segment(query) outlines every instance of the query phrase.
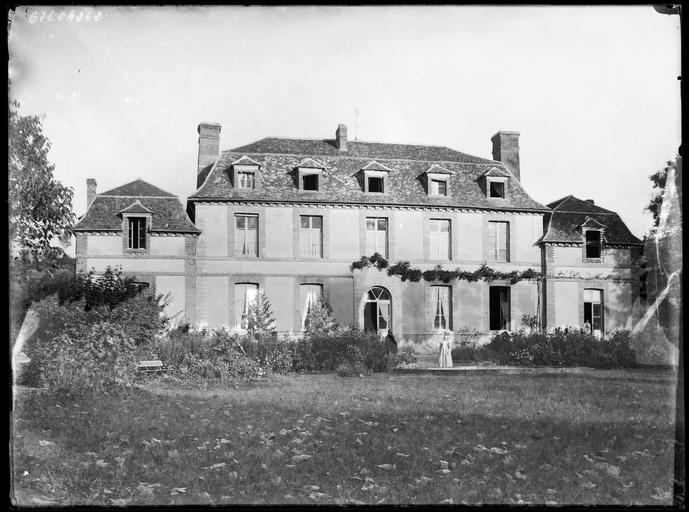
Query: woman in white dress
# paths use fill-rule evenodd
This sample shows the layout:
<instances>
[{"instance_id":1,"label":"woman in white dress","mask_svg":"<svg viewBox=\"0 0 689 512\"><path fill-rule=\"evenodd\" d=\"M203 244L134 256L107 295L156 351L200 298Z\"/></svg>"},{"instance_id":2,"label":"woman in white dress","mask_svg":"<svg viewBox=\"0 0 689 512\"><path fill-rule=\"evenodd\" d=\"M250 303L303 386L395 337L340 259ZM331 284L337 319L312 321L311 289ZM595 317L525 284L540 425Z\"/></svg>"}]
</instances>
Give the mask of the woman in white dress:
<instances>
[{"instance_id":1,"label":"woman in white dress","mask_svg":"<svg viewBox=\"0 0 689 512\"><path fill-rule=\"evenodd\" d=\"M451 347L450 342L446 334L441 343L440 347L440 351L439 364L440 368L453 368L453 363L451 353Z\"/></svg>"}]
</instances>

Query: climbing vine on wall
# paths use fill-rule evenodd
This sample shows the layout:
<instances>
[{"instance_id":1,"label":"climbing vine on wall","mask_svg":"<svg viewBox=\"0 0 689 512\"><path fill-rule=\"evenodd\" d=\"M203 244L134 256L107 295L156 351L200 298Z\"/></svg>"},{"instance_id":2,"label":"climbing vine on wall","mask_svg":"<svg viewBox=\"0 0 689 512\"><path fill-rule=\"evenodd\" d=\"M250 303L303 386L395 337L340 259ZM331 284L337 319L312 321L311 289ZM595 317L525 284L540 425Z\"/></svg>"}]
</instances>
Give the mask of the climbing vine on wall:
<instances>
[{"instance_id":1,"label":"climbing vine on wall","mask_svg":"<svg viewBox=\"0 0 689 512\"><path fill-rule=\"evenodd\" d=\"M454 270L444 270L441 265L437 265L434 269L423 271L417 268L412 268L408 261L402 261L390 266L388 261L378 253L369 257L362 256L360 260L353 262L350 266L351 271L360 270L369 267L374 267L380 270L386 270L388 276L398 275L404 281L419 282L422 278L426 281L440 281L444 283L448 283L454 280L465 280L469 282L475 282L481 279L488 281L499 280L509 280L512 285L522 280L536 279L542 277L541 273L530 268L523 271L499 272L484 264L474 272L463 271L458 268Z\"/></svg>"}]
</instances>

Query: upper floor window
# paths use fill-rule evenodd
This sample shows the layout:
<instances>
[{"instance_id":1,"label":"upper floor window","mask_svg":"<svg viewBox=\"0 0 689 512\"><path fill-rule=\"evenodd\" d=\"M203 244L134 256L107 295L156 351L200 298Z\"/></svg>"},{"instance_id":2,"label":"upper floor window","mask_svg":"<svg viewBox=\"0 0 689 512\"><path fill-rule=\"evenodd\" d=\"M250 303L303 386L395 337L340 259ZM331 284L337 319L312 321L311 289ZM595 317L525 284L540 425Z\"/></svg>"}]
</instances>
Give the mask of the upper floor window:
<instances>
[{"instance_id":1,"label":"upper floor window","mask_svg":"<svg viewBox=\"0 0 689 512\"><path fill-rule=\"evenodd\" d=\"M447 183L445 180L441 180L431 179L430 184L430 191L431 195L447 196Z\"/></svg>"},{"instance_id":2,"label":"upper floor window","mask_svg":"<svg viewBox=\"0 0 689 512\"><path fill-rule=\"evenodd\" d=\"M586 230L585 233L585 253L587 259L596 259L601 258L601 232L596 230Z\"/></svg>"},{"instance_id":3,"label":"upper floor window","mask_svg":"<svg viewBox=\"0 0 689 512\"><path fill-rule=\"evenodd\" d=\"M377 253L387 258L387 236L388 224L386 218L366 218L366 254L371 255Z\"/></svg>"},{"instance_id":4,"label":"upper floor window","mask_svg":"<svg viewBox=\"0 0 689 512\"><path fill-rule=\"evenodd\" d=\"M237 173L238 179L238 188L247 189L254 189L254 172L249 172L243 171Z\"/></svg>"},{"instance_id":5,"label":"upper floor window","mask_svg":"<svg viewBox=\"0 0 689 512\"><path fill-rule=\"evenodd\" d=\"M452 330L452 316L451 293L451 287L447 286L431 286L431 299L433 322L432 327L436 330Z\"/></svg>"},{"instance_id":6,"label":"upper floor window","mask_svg":"<svg viewBox=\"0 0 689 512\"><path fill-rule=\"evenodd\" d=\"M146 249L146 217L128 217L128 249Z\"/></svg>"},{"instance_id":7,"label":"upper floor window","mask_svg":"<svg viewBox=\"0 0 689 512\"><path fill-rule=\"evenodd\" d=\"M300 255L303 257L322 257L322 234L323 226L322 217L318 216L300 216Z\"/></svg>"},{"instance_id":8,"label":"upper floor window","mask_svg":"<svg viewBox=\"0 0 689 512\"><path fill-rule=\"evenodd\" d=\"M238 214L235 217L235 255L240 256L258 256L258 215Z\"/></svg>"},{"instance_id":9,"label":"upper floor window","mask_svg":"<svg viewBox=\"0 0 689 512\"><path fill-rule=\"evenodd\" d=\"M431 219L430 222L430 238L429 236L430 248L429 255L431 259L449 260L451 256L450 251L451 246L450 241L451 236L450 231L451 221L447 219Z\"/></svg>"},{"instance_id":10,"label":"upper floor window","mask_svg":"<svg viewBox=\"0 0 689 512\"><path fill-rule=\"evenodd\" d=\"M501 262L508 262L510 258L509 249L509 222L497 221L490 221L488 224L488 257L490 261Z\"/></svg>"}]
</instances>

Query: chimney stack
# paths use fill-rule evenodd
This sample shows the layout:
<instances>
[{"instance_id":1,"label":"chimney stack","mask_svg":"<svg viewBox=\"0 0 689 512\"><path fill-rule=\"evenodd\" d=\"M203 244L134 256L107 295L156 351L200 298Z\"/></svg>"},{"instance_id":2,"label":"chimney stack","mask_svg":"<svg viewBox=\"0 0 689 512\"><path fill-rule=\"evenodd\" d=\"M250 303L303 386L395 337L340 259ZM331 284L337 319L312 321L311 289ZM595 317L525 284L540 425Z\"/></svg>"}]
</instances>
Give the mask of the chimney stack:
<instances>
[{"instance_id":1,"label":"chimney stack","mask_svg":"<svg viewBox=\"0 0 689 512\"><path fill-rule=\"evenodd\" d=\"M219 146L221 125L217 123L200 123L197 129L199 134L198 165L197 176L204 169L215 162L219 157Z\"/></svg>"},{"instance_id":2,"label":"chimney stack","mask_svg":"<svg viewBox=\"0 0 689 512\"><path fill-rule=\"evenodd\" d=\"M492 152L493 156L493 160L501 161L514 176L520 182L519 145L519 132L513 131L498 131L491 139L493 146Z\"/></svg>"},{"instance_id":3,"label":"chimney stack","mask_svg":"<svg viewBox=\"0 0 689 512\"><path fill-rule=\"evenodd\" d=\"M339 124L336 133L336 146L340 152L347 152L347 128L345 124Z\"/></svg>"},{"instance_id":4,"label":"chimney stack","mask_svg":"<svg viewBox=\"0 0 689 512\"><path fill-rule=\"evenodd\" d=\"M97 193L97 181L93 178L89 178L86 180L87 188L87 210L95 198Z\"/></svg>"}]
</instances>

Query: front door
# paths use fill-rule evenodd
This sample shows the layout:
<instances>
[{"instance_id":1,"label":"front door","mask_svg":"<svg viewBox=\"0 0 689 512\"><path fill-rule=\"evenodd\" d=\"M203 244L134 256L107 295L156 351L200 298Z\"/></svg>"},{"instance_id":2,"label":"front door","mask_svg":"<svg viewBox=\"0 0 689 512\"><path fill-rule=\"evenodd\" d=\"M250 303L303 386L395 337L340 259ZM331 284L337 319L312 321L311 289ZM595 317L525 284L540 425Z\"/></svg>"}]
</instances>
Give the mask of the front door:
<instances>
[{"instance_id":1,"label":"front door","mask_svg":"<svg viewBox=\"0 0 689 512\"><path fill-rule=\"evenodd\" d=\"M381 287L375 287L367 292L367 297L364 309L364 329L367 331L373 331L377 332L379 336L386 336L388 331L392 329L391 314L391 301L389 292L385 289Z\"/></svg>"}]
</instances>

